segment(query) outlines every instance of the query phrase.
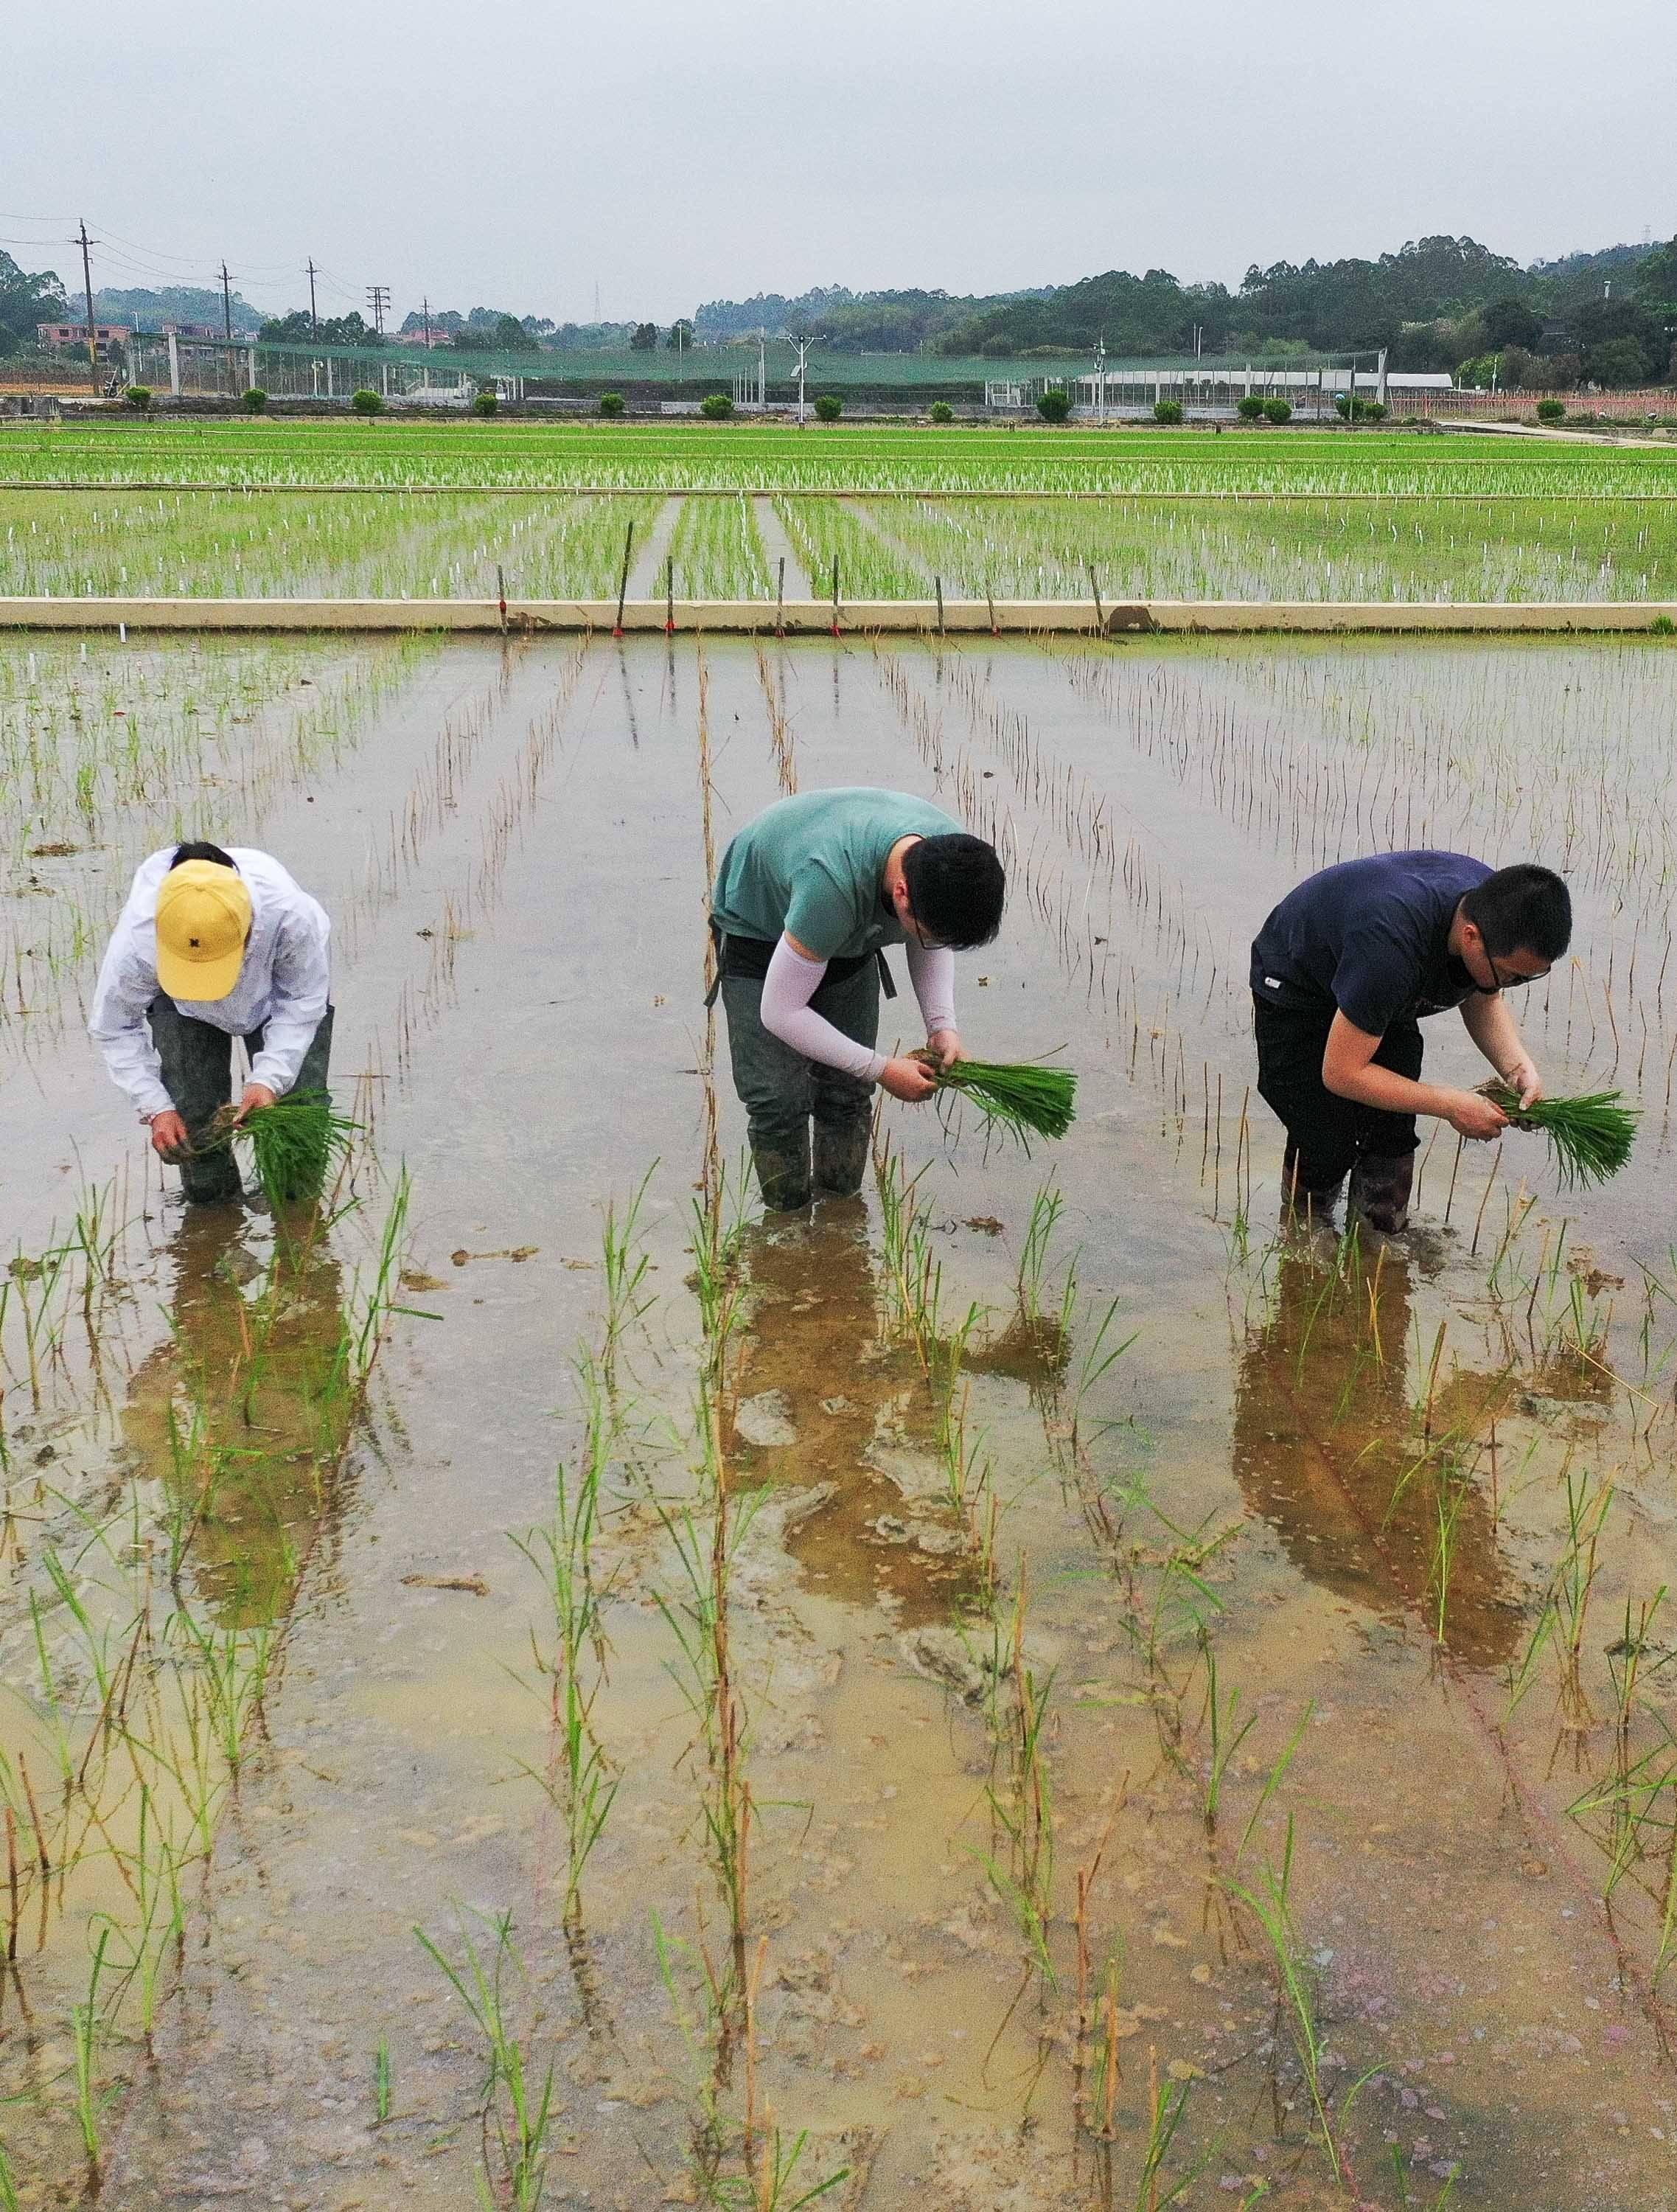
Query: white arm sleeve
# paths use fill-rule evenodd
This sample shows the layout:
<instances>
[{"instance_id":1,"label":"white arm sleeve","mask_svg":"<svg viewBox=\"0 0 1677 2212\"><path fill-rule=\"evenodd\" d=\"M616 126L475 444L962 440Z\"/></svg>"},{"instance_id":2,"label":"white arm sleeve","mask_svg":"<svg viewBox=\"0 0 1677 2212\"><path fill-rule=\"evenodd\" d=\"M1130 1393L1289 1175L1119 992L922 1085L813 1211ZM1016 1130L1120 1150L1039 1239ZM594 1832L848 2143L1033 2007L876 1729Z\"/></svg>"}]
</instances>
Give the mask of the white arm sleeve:
<instances>
[{"instance_id":1,"label":"white arm sleeve","mask_svg":"<svg viewBox=\"0 0 1677 2212\"><path fill-rule=\"evenodd\" d=\"M809 1003L826 972L827 962L808 960L794 953L783 935L776 945L763 981L760 1015L764 1028L799 1054L868 1082L876 1082L887 1064L885 1057L848 1037L811 1008Z\"/></svg>"},{"instance_id":2,"label":"white arm sleeve","mask_svg":"<svg viewBox=\"0 0 1677 2212\"><path fill-rule=\"evenodd\" d=\"M146 1024L146 1012L157 990L156 976L125 943L120 929L106 951L95 988L88 1024L89 1031L100 1048L112 1078L128 1096L143 1121L172 1109L173 1102L161 1078L161 1062Z\"/></svg>"},{"instance_id":3,"label":"white arm sleeve","mask_svg":"<svg viewBox=\"0 0 1677 2212\"><path fill-rule=\"evenodd\" d=\"M264 1024L263 1045L252 1061L251 1080L271 1089L278 1097L290 1091L327 1006L330 987L327 927L317 910L285 918L273 962L273 1008Z\"/></svg>"},{"instance_id":4,"label":"white arm sleeve","mask_svg":"<svg viewBox=\"0 0 1677 2212\"><path fill-rule=\"evenodd\" d=\"M912 936L904 940L908 975L921 1009L928 1037L940 1030L954 1030L956 1024L954 994L954 953L949 947L926 947Z\"/></svg>"}]
</instances>

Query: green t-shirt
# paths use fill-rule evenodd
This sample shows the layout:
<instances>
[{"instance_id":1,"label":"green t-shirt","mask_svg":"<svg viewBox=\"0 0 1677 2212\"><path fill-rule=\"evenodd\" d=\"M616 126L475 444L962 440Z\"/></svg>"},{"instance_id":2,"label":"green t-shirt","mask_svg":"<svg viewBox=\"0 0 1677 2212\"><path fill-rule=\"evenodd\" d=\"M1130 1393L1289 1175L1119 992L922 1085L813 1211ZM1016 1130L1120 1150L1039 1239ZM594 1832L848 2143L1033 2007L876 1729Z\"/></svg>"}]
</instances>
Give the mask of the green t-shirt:
<instances>
[{"instance_id":1,"label":"green t-shirt","mask_svg":"<svg viewBox=\"0 0 1677 2212\"><path fill-rule=\"evenodd\" d=\"M904 940L904 933L883 894L883 874L890 849L902 837L961 834L962 825L933 804L908 794L865 787L814 791L776 802L751 821L731 842L719 869L711 911L716 926L728 934L773 942L785 932L823 959L849 958Z\"/></svg>"}]
</instances>

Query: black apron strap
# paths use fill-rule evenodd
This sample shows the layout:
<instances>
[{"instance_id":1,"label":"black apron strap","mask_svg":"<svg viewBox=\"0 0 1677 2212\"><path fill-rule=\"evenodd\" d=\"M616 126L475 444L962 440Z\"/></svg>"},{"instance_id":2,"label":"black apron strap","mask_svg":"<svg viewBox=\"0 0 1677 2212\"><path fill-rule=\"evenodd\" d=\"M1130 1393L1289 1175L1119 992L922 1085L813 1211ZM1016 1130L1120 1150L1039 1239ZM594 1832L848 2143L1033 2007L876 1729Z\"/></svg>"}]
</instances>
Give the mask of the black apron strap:
<instances>
[{"instance_id":1,"label":"black apron strap","mask_svg":"<svg viewBox=\"0 0 1677 2212\"><path fill-rule=\"evenodd\" d=\"M714 978L702 1002L707 1009L714 1007L720 993L722 980L728 971L729 940L726 933L712 926L715 964ZM880 948L872 957L877 963L881 990L886 1000L894 1000L898 994L884 951ZM867 956L858 956L857 960L828 963L829 976L836 969L840 977L848 975Z\"/></svg>"}]
</instances>

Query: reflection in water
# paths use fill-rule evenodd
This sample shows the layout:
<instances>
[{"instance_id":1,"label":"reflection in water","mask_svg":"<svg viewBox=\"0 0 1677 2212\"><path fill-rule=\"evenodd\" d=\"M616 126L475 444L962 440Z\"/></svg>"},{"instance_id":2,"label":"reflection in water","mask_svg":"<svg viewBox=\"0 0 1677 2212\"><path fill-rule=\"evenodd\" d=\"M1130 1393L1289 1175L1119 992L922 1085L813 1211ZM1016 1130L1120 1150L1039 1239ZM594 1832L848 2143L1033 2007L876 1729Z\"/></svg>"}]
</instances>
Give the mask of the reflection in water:
<instances>
[{"instance_id":1,"label":"reflection in water","mask_svg":"<svg viewBox=\"0 0 1677 2212\"><path fill-rule=\"evenodd\" d=\"M737 1389L723 1443L735 1484L833 1485L834 1494L817 1512L790 1528L786 1544L821 1592L870 1605L886 1595L906 1625L946 1617L951 1604L975 1584L962 1532L945 1499L935 1406L916 1358L885 1337L863 1200L825 1201L807 1222L753 1232L744 1247L751 1311L738 1361Z\"/></svg>"},{"instance_id":2,"label":"reflection in water","mask_svg":"<svg viewBox=\"0 0 1677 2212\"><path fill-rule=\"evenodd\" d=\"M1498 1523L1488 1487L1495 1474L1480 1442L1512 1395L1506 1375L1442 1375L1431 1395L1431 1419L1412 1402L1407 1368L1412 1297L1411 1257L1389 1243L1370 1261L1353 1242L1338 1267L1317 1241L1297 1237L1280 1247L1273 1311L1248 1334L1237 1360L1232 1444L1234 1473L1249 1504L1274 1527L1291 1560L1309 1579L1376 1612L1389 1613L1401 1596L1436 1629L1443 1605L1443 1640L1457 1656L1480 1666L1500 1665L1516 1654L1522 1633L1518 1591L1498 1547ZM1429 1376L1421 1374L1415 1395L1427 1399Z\"/></svg>"},{"instance_id":3,"label":"reflection in water","mask_svg":"<svg viewBox=\"0 0 1677 2212\"><path fill-rule=\"evenodd\" d=\"M169 1493L179 1547L192 1559L200 1589L228 1626L249 1626L280 1620L290 1606L301 1564L319 1528L335 1522L337 1501L331 1489L352 1410L342 1279L318 1214L295 1208L269 1253L250 1241L258 1220L239 1207L187 1208L174 1241L173 1334L136 1370L122 1420L143 1476L161 1481Z\"/></svg>"}]
</instances>

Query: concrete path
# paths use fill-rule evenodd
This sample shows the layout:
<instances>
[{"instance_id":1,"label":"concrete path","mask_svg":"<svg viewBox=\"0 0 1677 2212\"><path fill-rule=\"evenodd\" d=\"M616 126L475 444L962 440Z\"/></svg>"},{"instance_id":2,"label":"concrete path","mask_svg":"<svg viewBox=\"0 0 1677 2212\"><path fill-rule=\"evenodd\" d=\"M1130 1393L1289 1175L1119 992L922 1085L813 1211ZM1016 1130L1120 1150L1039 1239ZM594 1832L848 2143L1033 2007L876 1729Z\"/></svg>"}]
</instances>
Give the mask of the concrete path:
<instances>
[{"instance_id":1,"label":"concrete path","mask_svg":"<svg viewBox=\"0 0 1677 2212\"><path fill-rule=\"evenodd\" d=\"M1433 417L1440 427L1454 433L1491 434L1559 442L1604 445L1672 452L1675 442L1671 438L1613 434L1607 426L1569 428L1533 423L1476 421L1471 419Z\"/></svg>"},{"instance_id":2,"label":"concrete path","mask_svg":"<svg viewBox=\"0 0 1677 2212\"><path fill-rule=\"evenodd\" d=\"M775 597L778 562L785 560L785 597L787 601L812 599L815 596L810 579L796 553L769 496L755 496L751 503L754 517L765 556L769 579L769 597Z\"/></svg>"},{"instance_id":3,"label":"concrete path","mask_svg":"<svg viewBox=\"0 0 1677 2212\"><path fill-rule=\"evenodd\" d=\"M507 632L520 635L611 632L617 612L616 599L588 601L510 599L504 623L495 599L414 600L125 599L0 597L0 630L344 633ZM1471 603L1103 600L1104 633L1358 635L1588 635L1677 632L1677 602ZM1090 600L964 600L949 599L945 610L947 629L1018 633L1091 634L1098 624ZM774 599L673 602L677 629L762 635L775 625ZM846 631L919 632L936 628L937 609L933 600L844 600L842 617ZM830 600L787 598L783 612L787 633L819 635L832 625ZM625 630L662 631L667 614L659 597L628 601L623 612Z\"/></svg>"},{"instance_id":4,"label":"concrete path","mask_svg":"<svg viewBox=\"0 0 1677 2212\"><path fill-rule=\"evenodd\" d=\"M684 502L681 495L671 495L665 501L633 562L628 581L627 598L632 599L652 599L662 594L665 586L665 568Z\"/></svg>"}]
</instances>

